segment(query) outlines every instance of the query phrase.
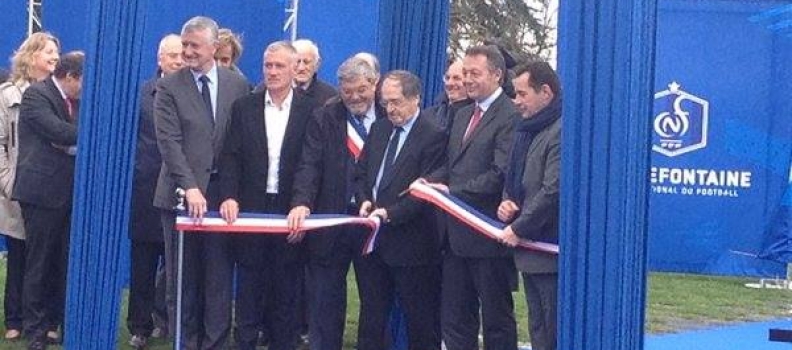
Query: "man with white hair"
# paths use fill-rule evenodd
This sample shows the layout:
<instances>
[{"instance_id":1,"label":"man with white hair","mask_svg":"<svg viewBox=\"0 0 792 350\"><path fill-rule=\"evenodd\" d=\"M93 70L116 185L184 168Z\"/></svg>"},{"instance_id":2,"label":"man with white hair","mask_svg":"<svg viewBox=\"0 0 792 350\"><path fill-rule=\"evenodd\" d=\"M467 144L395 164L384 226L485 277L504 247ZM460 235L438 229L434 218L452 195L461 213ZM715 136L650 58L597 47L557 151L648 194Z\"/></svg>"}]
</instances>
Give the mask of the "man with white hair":
<instances>
[{"instance_id":1,"label":"man with white hair","mask_svg":"<svg viewBox=\"0 0 792 350\"><path fill-rule=\"evenodd\" d=\"M177 71L182 67L182 45L180 36L171 33L160 40L158 52L158 68L155 76L145 82L141 90L140 113L138 123L137 148L134 168L132 202L130 217L129 237L131 241L131 271L129 305L127 317L127 325L131 335L129 344L136 349L145 347L149 336L167 333L167 313L154 303L161 289L164 293L164 279L157 285L159 259L164 256L164 247L159 212L152 204L162 160L157 145L153 113L156 84L159 78Z\"/></svg>"},{"instance_id":2,"label":"man with white hair","mask_svg":"<svg viewBox=\"0 0 792 350\"><path fill-rule=\"evenodd\" d=\"M317 107L324 105L332 97L337 95L337 91L330 85L325 82L318 79L317 74L319 68L321 64L321 58L318 47L313 41L306 39L294 40L292 44L297 51L297 66L294 80L295 86L303 91L305 96L315 101Z\"/></svg>"}]
</instances>

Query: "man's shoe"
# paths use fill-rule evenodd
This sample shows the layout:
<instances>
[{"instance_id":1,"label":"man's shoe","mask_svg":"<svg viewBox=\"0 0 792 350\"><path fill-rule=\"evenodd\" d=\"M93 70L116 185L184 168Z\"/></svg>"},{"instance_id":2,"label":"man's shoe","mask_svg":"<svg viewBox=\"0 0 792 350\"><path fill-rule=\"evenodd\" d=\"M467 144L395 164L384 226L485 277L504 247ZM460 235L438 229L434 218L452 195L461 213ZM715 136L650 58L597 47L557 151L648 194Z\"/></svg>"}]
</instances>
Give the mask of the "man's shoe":
<instances>
[{"instance_id":1,"label":"man's shoe","mask_svg":"<svg viewBox=\"0 0 792 350\"><path fill-rule=\"evenodd\" d=\"M163 338L167 337L168 333L166 330L160 327L156 327L152 330L151 334L151 338L160 339L158 338Z\"/></svg>"},{"instance_id":2,"label":"man's shoe","mask_svg":"<svg viewBox=\"0 0 792 350\"><path fill-rule=\"evenodd\" d=\"M47 346L47 342L45 340L41 339L34 339L36 340L32 340L28 343L27 350L46 350Z\"/></svg>"},{"instance_id":3,"label":"man's shoe","mask_svg":"<svg viewBox=\"0 0 792 350\"><path fill-rule=\"evenodd\" d=\"M15 341L20 339L21 337L21 333L19 330L15 329L10 329L6 331L4 338L9 341Z\"/></svg>"},{"instance_id":4,"label":"man's shoe","mask_svg":"<svg viewBox=\"0 0 792 350\"><path fill-rule=\"evenodd\" d=\"M131 346L135 349L143 349L145 348L147 344L147 340L145 336L139 335L133 335L130 339L128 343Z\"/></svg>"},{"instance_id":5,"label":"man's shoe","mask_svg":"<svg viewBox=\"0 0 792 350\"><path fill-rule=\"evenodd\" d=\"M57 331L50 330L52 331L46 331L46 342L49 344L54 345L61 344L61 340L60 336Z\"/></svg>"}]
</instances>

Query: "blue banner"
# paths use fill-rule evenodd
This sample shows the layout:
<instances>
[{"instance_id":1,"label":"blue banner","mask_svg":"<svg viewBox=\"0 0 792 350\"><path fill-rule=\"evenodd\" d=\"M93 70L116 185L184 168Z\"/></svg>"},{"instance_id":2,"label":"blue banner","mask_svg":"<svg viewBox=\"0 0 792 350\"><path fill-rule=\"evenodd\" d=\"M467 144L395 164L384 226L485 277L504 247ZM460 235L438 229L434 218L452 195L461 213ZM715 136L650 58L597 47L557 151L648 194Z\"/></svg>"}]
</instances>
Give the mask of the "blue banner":
<instances>
[{"instance_id":1,"label":"blue banner","mask_svg":"<svg viewBox=\"0 0 792 350\"><path fill-rule=\"evenodd\" d=\"M651 162L649 265L652 270L727 275L784 276L784 265L776 261L759 258L779 207L787 183L792 142L792 105L787 93L792 90L792 72L788 66L788 58L792 56L792 40L787 29L778 26L789 18L790 1L736 1L720 0L698 1L667 0L660 2L657 47Z\"/></svg>"}]
</instances>

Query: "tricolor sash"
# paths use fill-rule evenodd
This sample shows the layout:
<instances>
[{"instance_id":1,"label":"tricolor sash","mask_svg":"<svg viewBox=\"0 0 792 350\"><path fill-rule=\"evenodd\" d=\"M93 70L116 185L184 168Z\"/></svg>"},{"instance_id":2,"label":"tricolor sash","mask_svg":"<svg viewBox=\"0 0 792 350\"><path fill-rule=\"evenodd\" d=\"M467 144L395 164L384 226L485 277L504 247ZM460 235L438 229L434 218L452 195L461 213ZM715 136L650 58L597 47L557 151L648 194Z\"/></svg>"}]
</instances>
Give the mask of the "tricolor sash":
<instances>
[{"instance_id":1,"label":"tricolor sash","mask_svg":"<svg viewBox=\"0 0 792 350\"><path fill-rule=\"evenodd\" d=\"M354 120L355 116L347 116L347 137L346 144L348 149L357 162L364 146L366 136L366 132L365 127L361 123Z\"/></svg>"},{"instance_id":2,"label":"tricolor sash","mask_svg":"<svg viewBox=\"0 0 792 350\"><path fill-rule=\"evenodd\" d=\"M177 214L175 227L177 231L196 232L217 232L233 234L290 234L286 215L265 214L240 213L236 221L232 224L227 223L217 212L207 212L200 222L190 217L184 211ZM362 225L370 229L370 233L363 248L363 254L368 254L373 250L380 224L379 218L366 218L347 215L321 214L314 214L307 216L301 227L301 231L314 232L318 229L346 225Z\"/></svg>"},{"instance_id":3,"label":"tricolor sash","mask_svg":"<svg viewBox=\"0 0 792 350\"><path fill-rule=\"evenodd\" d=\"M498 221L492 219L452 195L444 193L432 187L425 182L418 180L412 183L408 190L410 195L428 202L472 228L478 233L490 239L495 240L500 242L503 235L503 231L506 225ZM560 248L556 244L534 241L521 238L517 247L553 254L558 254Z\"/></svg>"}]
</instances>

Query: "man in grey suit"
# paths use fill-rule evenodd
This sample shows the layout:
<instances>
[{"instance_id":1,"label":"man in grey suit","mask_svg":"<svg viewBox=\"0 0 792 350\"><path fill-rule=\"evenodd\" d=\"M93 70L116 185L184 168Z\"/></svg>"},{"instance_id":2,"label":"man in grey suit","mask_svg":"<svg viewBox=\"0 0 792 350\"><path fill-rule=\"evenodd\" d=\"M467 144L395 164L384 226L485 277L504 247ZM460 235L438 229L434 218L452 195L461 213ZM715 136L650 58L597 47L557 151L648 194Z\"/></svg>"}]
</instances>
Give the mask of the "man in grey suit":
<instances>
[{"instance_id":1,"label":"man in grey suit","mask_svg":"<svg viewBox=\"0 0 792 350\"><path fill-rule=\"evenodd\" d=\"M501 87L506 71L503 57L496 48L489 46L476 46L468 49L463 62L464 82L468 95L475 103L459 110L454 119L447 148L448 161L440 170L428 176L428 180L446 184L449 192L486 215L494 218L501 200L505 172L514 123L519 115ZM484 349L517 350L516 326L511 291L516 279L511 249L503 244L484 237L460 221L450 218L440 231L444 252L443 261L441 314L443 339L448 350L463 350L478 349L478 327L483 320Z\"/></svg>"},{"instance_id":2,"label":"man in grey suit","mask_svg":"<svg viewBox=\"0 0 792 350\"><path fill-rule=\"evenodd\" d=\"M516 247L519 238L554 243L558 243L559 187L561 125L561 94L558 76L546 62L536 62L517 67L513 81L516 94L515 103L522 116L516 127L514 139L507 170L504 198L498 209L498 218L511 224L504 229L505 244ZM532 350L556 350L558 265L557 255L518 249L514 255L517 268L522 272L529 313L529 327Z\"/></svg>"},{"instance_id":3,"label":"man in grey suit","mask_svg":"<svg viewBox=\"0 0 792 350\"><path fill-rule=\"evenodd\" d=\"M154 114L158 146L163 160L153 204L161 209L168 277L168 301L170 328L175 330L175 319L176 233L174 229L176 197L176 188L184 190L186 208L190 216L200 220L208 210L218 210L219 191L217 157L223 144L232 103L249 92L248 84L241 76L216 64L214 57L217 47L218 24L210 18L194 17L185 23L181 32L184 68L158 80L154 108ZM231 288L223 283L227 279L216 276L213 260L217 254L212 241L226 237L211 235L195 235L187 234L185 238L183 281L183 335L187 349L212 349L224 347L229 332Z\"/></svg>"}]
</instances>

